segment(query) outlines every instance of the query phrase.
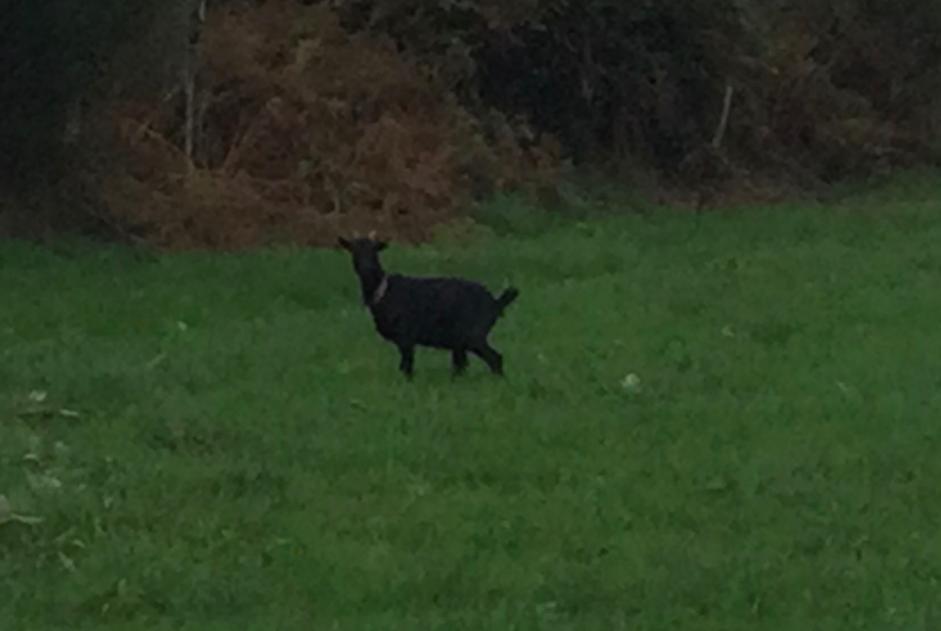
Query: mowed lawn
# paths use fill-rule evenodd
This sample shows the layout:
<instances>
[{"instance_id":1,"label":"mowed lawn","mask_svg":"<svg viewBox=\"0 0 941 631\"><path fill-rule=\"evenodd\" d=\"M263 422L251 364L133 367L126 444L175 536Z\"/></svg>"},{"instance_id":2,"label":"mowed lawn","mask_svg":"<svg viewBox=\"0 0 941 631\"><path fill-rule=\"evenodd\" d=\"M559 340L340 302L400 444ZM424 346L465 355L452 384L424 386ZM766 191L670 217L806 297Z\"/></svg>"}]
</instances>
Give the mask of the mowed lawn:
<instances>
[{"instance_id":1,"label":"mowed lawn","mask_svg":"<svg viewBox=\"0 0 941 631\"><path fill-rule=\"evenodd\" d=\"M412 384L400 377L396 349L374 333L345 254L329 251L275 250L257 253L148 255L72 242L45 249L21 243L0 243L0 496L0 629L388 630L933 630L941 628L941 180L929 178L828 206L782 206L695 215L671 210L555 222L505 205L489 214L509 213L501 232L414 249L395 245L383 255L388 269L420 274L462 274L498 290L510 282L522 291L491 338L506 360L506 379L493 378L475 357L466 377L452 381L448 354L420 349Z\"/></svg>"}]
</instances>

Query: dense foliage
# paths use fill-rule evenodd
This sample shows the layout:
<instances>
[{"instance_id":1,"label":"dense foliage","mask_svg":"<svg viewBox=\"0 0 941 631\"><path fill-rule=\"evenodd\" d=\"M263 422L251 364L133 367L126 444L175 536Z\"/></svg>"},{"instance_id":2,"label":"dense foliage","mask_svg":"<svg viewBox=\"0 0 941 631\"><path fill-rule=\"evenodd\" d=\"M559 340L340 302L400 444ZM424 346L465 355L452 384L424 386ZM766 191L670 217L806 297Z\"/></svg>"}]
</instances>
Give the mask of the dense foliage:
<instances>
[{"instance_id":1,"label":"dense foliage","mask_svg":"<svg viewBox=\"0 0 941 631\"><path fill-rule=\"evenodd\" d=\"M108 221L129 233L166 244L240 246L268 239L326 241L339 226L382 225L418 237L474 196L556 177L562 157L581 165L618 167L621 174L654 173L668 186L696 190L751 190L771 181L779 188L818 188L845 178L937 159L941 145L941 10L934 0L780 0L760 3L741 0L519 0L330 0L216 0L204 22L194 26L190 18L198 0L182 0L157 7L145 2L55 0L42 6L18 2L9 12L3 53L11 69L0 89L1 173L17 184L50 174L51 156L78 158L84 175L94 165ZM187 105L179 81L192 29L198 28L196 95Z\"/></svg>"},{"instance_id":2,"label":"dense foliage","mask_svg":"<svg viewBox=\"0 0 941 631\"><path fill-rule=\"evenodd\" d=\"M687 156L712 138L720 117L725 85L735 88L729 144L749 164L775 167L805 165L815 175L829 180L872 166L877 161L922 149L938 131L936 121L927 120L937 108L941 75L941 8L934 2L881 0L744 2L737 0L632 1L596 0L536 0L508 3L486 0L445 1L401 0L385 2L342 2L350 25L393 36L402 46L428 60L466 102L496 107L505 112L523 115L534 124L559 136L566 148L586 161L634 156L666 172L675 171Z\"/></svg>"}]
</instances>

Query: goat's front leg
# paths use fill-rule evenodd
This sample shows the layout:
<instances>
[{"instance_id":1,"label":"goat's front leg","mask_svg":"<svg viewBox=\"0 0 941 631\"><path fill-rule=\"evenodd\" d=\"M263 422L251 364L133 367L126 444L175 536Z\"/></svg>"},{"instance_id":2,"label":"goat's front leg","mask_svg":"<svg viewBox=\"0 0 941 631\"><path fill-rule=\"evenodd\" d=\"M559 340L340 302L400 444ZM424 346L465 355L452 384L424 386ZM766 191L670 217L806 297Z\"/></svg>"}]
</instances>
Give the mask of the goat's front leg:
<instances>
[{"instance_id":1,"label":"goat's front leg","mask_svg":"<svg viewBox=\"0 0 941 631\"><path fill-rule=\"evenodd\" d=\"M452 367L454 376L460 375L466 370L468 363L467 353L465 349L461 348L452 350Z\"/></svg>"},{"instance_id":2,"label":"goat's front leg","mask_svg":"<svg viewBox=\"0 0 941 631\"><path fill-rule=\"evenodd\" d=\"M414 360L414 345L402 343L397 345L400 353L400 360L399 369L405 374L408 379L412 378L414 370L413 368Z\"/></svg>"},{"instance_id":3,"label":"goat's front leg","mask_svg":"<svg viewBox=\"0 0 941 631\"><path fill-rule=\"evenodd\" d=\"M488 366L493 374L503 376L503 357L485 341L475 346L471 350L483 360Z\"/></svg>"}]
</instances>

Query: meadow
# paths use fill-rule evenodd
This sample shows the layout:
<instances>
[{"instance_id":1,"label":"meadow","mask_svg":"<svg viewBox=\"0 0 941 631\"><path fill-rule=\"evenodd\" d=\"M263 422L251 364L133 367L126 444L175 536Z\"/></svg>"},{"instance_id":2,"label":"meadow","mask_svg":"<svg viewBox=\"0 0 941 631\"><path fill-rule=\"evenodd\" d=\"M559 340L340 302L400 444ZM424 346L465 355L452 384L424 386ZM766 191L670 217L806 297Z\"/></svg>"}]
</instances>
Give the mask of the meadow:
<instances>
[{"instance_id":1,"label":"meadow","mask_svg":"<svg viewBox=\"0 0 941 631\"><path fill-rule=\"evenodd\" d=\"M478 212L483 230L416 248L393 245L383 256L388 269L418 274L459 274L484 281L495 291L510 283L522 290L491 338L506 358L506 379L495 378L475 357L466 376L452 380L448 354L420 349L413 383L401 378L396 350L374 334L347 257L341 252L277 248L243 254L151 254L75 241L43 246L0 242L0 628L12 630L79 629L596 630L935 630L941 628L941 178L923 175L825 205L791 204L703 213L657 208L639 212L604 210L561 218L503 199Z\"/></svg>"}]
</instances>

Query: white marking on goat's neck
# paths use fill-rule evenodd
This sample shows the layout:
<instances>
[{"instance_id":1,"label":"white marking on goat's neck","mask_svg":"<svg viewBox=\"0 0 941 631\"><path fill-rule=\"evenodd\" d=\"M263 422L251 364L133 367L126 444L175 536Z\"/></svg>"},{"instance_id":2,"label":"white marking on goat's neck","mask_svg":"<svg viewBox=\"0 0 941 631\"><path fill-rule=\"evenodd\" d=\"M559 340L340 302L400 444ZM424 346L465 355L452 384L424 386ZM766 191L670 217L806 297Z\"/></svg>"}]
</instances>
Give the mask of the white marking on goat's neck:
<instances>
[{"instance_id":1,"label":"white marking on goat's neck","mask_svg":"<svg viewBox=\"0 0 941 631\"><path fill-rule=\"evenodd\" d=\"M373 306L377 305L384 297L388 289L388 276L383 275L382 279L379 285L373 293L371 300L371 305Z\"/></svg>"}]
</instances>

